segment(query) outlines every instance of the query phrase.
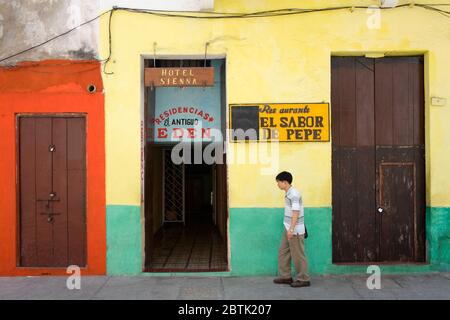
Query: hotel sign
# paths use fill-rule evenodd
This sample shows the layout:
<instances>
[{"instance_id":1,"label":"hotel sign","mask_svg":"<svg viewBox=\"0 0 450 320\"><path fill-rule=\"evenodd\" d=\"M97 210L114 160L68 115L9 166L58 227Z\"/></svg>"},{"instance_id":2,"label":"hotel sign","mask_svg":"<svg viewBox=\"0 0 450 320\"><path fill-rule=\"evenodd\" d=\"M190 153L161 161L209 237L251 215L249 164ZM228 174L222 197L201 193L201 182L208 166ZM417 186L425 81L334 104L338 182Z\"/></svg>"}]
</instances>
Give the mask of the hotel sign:
<instances>
[{"instance_id":1,"label":"hotel sign","mask_svg":"<svg viewBox=\"0 0 450 320\"><path fill-rule=\"evenodd\" d=\"M181 68L145 68L145 86L152 87L199 87L214 86L214 68L210 67L206 68L197 67Z\"/></svg>"}]
</instances>

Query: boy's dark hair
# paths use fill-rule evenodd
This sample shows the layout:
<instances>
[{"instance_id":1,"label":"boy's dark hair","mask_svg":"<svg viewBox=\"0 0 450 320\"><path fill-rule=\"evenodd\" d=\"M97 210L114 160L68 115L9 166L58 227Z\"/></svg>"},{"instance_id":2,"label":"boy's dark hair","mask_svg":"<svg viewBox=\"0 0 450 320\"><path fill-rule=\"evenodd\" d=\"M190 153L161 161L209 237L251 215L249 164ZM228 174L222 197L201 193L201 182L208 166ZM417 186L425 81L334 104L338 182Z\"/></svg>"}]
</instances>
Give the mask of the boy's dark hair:
<instances>
[{"instance_id":1,"label":"boy's dark hair","mask_svg":"<svg viewBox=\"0 0 450 320\"><path fill-rule=\"evenodd\" d=\"M283 171L276 176L276 180L279 181L286 181L290 184L292 184L293 179L292 174L286 171Z\"/></svg>"}]
</instances>

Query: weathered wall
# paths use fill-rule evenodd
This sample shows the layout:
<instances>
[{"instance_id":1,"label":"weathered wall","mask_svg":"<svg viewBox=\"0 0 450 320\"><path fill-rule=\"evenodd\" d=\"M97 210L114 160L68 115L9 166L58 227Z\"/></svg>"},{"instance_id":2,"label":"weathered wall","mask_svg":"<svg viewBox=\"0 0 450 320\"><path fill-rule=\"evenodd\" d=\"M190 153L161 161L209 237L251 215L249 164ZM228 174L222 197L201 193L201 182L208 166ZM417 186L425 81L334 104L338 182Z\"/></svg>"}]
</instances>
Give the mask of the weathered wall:
<instances>
[{"instance_id":1,"label":"weathered wall","mask_svg":"<svg viewBox=\"0 0 450 320\"><path fill-rule=\"evenodd\" d=\"M87 177L86 195L88 200L86 212L87 248L87 267L81 271L85 274L104 274L106 270L105 176L104 127L104 98L100 63L96 61L72 61L51 60L43 62L22 63L13 68L0 68L0 137L0 209L0 276L11 275L29 276L46 274L63 275L67 274L65 268L19 268L17 258L19 254L17 245L19 225L18 213L17 170L17 114L54 114L71 113L86 114L87 124ZM98 92L90 93L85 89L92 84L96 86Z\"/></svg>"},{"instance_id":2,"label":"weathered wall","mask_svg":"<svg viewBox=\"0 0 450 320\"><path fill-rule=\"evenodd\" d=\"M102 10L108 10L115 6L121 7L142 9L161 10L184 11L209 11L213 9L214 5L214 0L169 0L171 1L163 0L102 0L101 3Z\"/></svg>"},{"instance_id":3,"label":"weathered wall","mask_svg":"<svg viewBox=\"0 0 450 320\"><path fill-rule=\"evenodd\" d=\"M72 0L0 0L0 59L34 46L71 29L99 14L100 6L100 1ZM82 60L98 58L98 22L97 20L43 46L4 62L0 65L12 65L20 61L52 59L69 59Z\"/></svg>"},{"instance_id":4,"label":"weathered wall","mask_svg":"<svg viewBox=\"0 0 450 320\"><path fill-rule=\"evenodd\" d=\"M98 20L80 28L45 45L6 61L0 64L0 133L2 137L0 144L0 178L2 182L0 192L0 275L19 275L66 274L66 268L18 268L17 230L19 230L17 200L19 196L16 186L17 171L17 147L16 116L21 113L46 114L79 113L87 114L87 211L87 267L83 270L83 274L105 274L106 268L105 174L104 98L101 74L101 65L98 61ZM65 32L98 15L99 1L75 0L0 0L0 61L6 57L36 45ZM93 84L97 91L90 93L87 89Z\"/></svg>"}]
</instances>

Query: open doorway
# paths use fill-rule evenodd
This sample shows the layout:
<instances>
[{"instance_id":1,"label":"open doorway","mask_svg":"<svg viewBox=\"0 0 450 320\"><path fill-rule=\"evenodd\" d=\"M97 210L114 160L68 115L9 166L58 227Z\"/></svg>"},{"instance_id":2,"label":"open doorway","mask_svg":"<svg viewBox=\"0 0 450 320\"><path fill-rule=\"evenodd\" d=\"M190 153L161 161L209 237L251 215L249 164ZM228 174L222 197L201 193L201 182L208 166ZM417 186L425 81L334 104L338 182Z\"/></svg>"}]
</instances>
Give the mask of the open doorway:
<instances>
[{"instance_id":1,"label":"open doorway","mask_svg":"<svg viewBox=\"0 0 450 320\"><path fill-rule=\"evenodd\" d=\"M182 272L189 271L193 272L226 271L228 266L227 259L227 240L226 231L227 219L225 165L221 164L185 164L175 165L170 158L171 147L154 145L148 167L151 172L152 177L147 180L146 185L153 192L146 205L147 236L146 259L146 270L152 272Z\"/></svg>"},{"instance_id":2,"label":"open doorway","mask_svg":"<svg viewBox=\"0 0 450 320\"><path fill-rule=\"evenodd\" d=\"M227 228L228 214L227 191L227 169L224 155L222 163L207 164L203 161L193 164L187 163L175 164L171 157L172 150L176 143L171 141L163 142L158 140L152 127L152 120L162 107L157 103L164 104L164 108L171 107L178 97L185 105L193 105L207 109L217 108L215 116L218 121L214 124L220 129L225 128L225 118L224 80L224 60L208 60L207 65L216 67L215 88L208 90L204 88L163 89L155 88L146 90L146 122L147 134L145 150L145 175L144 179L145 199L145 272L215 272L228 270ZM197 66L203 60L152 60L145 64L151 68L155 62L157 67ZM208 144L204 140L203 147ZM195 154L193 148L191 154Z\"/></svg>"}]
</instances>

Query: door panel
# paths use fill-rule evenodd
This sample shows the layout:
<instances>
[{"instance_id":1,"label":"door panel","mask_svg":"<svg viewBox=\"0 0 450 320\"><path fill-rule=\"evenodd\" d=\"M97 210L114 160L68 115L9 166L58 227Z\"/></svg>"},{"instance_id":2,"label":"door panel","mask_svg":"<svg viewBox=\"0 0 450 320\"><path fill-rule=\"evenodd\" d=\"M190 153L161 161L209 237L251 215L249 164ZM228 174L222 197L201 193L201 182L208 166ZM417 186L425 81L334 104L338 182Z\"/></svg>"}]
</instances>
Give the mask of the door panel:
<instances>
[{"instance_id":1,"label":"door panel","mask_svg":"<svg viewBox=\"0 0 450 320\"><path fill-rule=\"evenodd\" d=\"M36 145L35 141L36 123L33 118L23 118L20 122L19 132L20 142L19 148L20 160L20 176L19 195L28 195L25 197L21 197L20 205L21 207L20 221L21 229L21 249L22 265L26 266L31 265L37 265L36 235L37 223L36 215L37 205L42 205L37 202L36 193Z\"/></svg>"},{"instance_id":2,"label":"door panel","mask_svg":"<svg viewBox=\"0 0 450 320\"><path fill-rule=\"evenodd\" d=\"M333 210L333 262L358 262L381 261L401 262L410 261L425 261L425 184L424 145L423 57L397 57L378 59L370 59L358 57L337 57L332 59L332 143L333 147L332 164L333 194L332 202ZM385 209L384 214L378 214L377 207Z\"/></svg>"},{"instance_id":3,"label":"door panel","mask_svg":"<svg viewBox=\"0 0 450 320\"><path fill-rule=\"evenodd\" d=\"M375 163L374 150L367 148L340 148L333 151L333 169L334 173L333 177L334 181L339 181L339 184L335 183L333 189L333 256L335 262L356 261L375 261L376 255L375 244L377 240L375 230L375 215L370 215L368 209L376 207L375 194L375 170L373 170Z\"/></svg>"},{"instance_id":4,"label":"door panel","mask_svg":"<svg viewBox=\"0 0 450 320\"><path fill-rule=\"evenodd\" d=\"M85 119L81 118L73 118L67 121L67 179L70 183L67 184L67 220L70 227L68 237L68 254L69 264L82 265L86 265L86 249L87 245L86 232L86 221L85 217L86 207L85 193L86 177L86 164L85 160L86 154L86 134Z\"/></svg>"},{"instance_id":5,"label":"door panel","mask_svg":"<svg viewBox=\"0 0 450 320\"><path fill-rule=\"evenodd\" d=\"M375 152L373 148L367 147L360 147L358 151L357 164L356 162L357 178L357 184L356 195L358 200L357 235L356 249L358 253L357 257L359 261L365 262L376 261L378 257L377 255L376 244L379 242L376 231L376 215L373 214L373 210L376 206L376 199L375 195L376 187L376 176L374 168L375 166Z\"/></svg>"},{"instance_id":6,"label":"door panel","mask_svg":"<svg viewBox=\"0 0 450 320\"><path fill-rule=\"evenodd\" d=\"M51 118L44 118L40 119L36 119L35 133L36 139L36 173L35 171L36 178L35 182L36 186L36 200L37 212L28 214L36 214L36 237L37 257L36 266L45 266L53 262L52 249L53 249L52 232L52 224L47 221L48 218L47 213L53 210L53 204L48 201L52 188L52 174L51 170L52 164L52 155L49 150L49 147L52 143L52 123ZM27 197L24 193L21 197Z\"/></svg>"},{"instance_id":7,"label":"door panel","mask_svg":"<svg viewBox=\"0 0 450 320\"><path fill-rule=\"evenodd\" d=\"M347 261L356 260L356 252L352 249L356 242L356 219L347 219L346 215L351 214L356 214L357 209L356 196L355 166L356 160L356 154L355 150L347 150L343 148L333 151L334 169L337 173L336 179L340 181L339 186L335 185L335 195L332 208L336 208L336 213L333 217L333 225L335 226L333 236L333 252L335 261ZM346 199L343 199L344 195L348 195Z\"/></svg>"},{"instance_id":8,"label":"door panel","mask_svg":"<svg viewBox=\"0 0 450 320\"><path fill-rule=\"evenodd\" d=\"M53 236L54 264L58 266L64 266L67 262L68 256L67 244L68 240L67 223L67 215L65 213L68 203L68 182L67 159L67 133L66 129L67 123L67 118L54 118L52 121L52 133L53 139L52 144L56 147L53 153L46 152L53 157L52 171L52 180L51 191L54 195L52 205L53 220L51 224L47 223L47 227L53 227ZM50 194L46 196L49 198Z\"/></svg>"},{"instance_id":9,"label":"door panel","mask_svg":"<svg viewBox=\"0 0 450 320\"><path fill-rule=\"evenodd\" d=\"M377 59L375 63L375 92L377 92L375 99L376 125L376 144L381 145L410 146L424 144L423 70L423 57L397 57L391 58Z\"/></svg>"},{"instance_id":10,"label":"door panel","mask_svg":"<svg viewBox=\"0 0 450 320\"><path fill-rule=\"evenodd\" d=\"M332 203L333 209L333 262L363 262L376 260L376 237L375 222L376 216L370 213L376 205L375 190L376 178L375 174L374 125L374 64L372 59L353 57L349 58L332 58L332 128L333 140L332 169L333 191Z\"/></svg>"},{"instance_id":11,"label":"door panel","mask_svg":"<svg viewBox=\"0 0 450 320\"><path fill-rule=\"evenodd\" d=\"M378 206L383 207L383 199L389 199L388 204L395 209L390 210L386 209L379 220L379 252L381 261L421 262L425 261L425 169L424 134L423 57L391 57L375 60L375 93L376 143L377 184ZM388 177L382 182L383 173L381 169L388 164L395 164L394 167L387 166ZM387 227L389 221L395 221L402 225ZM388 195L382 188L400 193ZM404 167L405 163L412 164ZM399 181L405 185L398 185Z\"/></svg>"},{"instance_id":12,"label":"door panel","mask_svg":"<svg viewBox=\"0 0 450 320\"><path fill-rule=\"evenodd\" d=\"M85 118L53 117L18 117L19 127L19 163L20 233L20 266L27 267L66 267L72 263L81 267L86 265L85 177L86 173L85 156Z\"/></svg>"},{"instance_id":13,"label":"door panel","mask_svg":"<svg viewBox=\"0 0 450 320\"><path fill-rule=\"evenodd\" d=\"M425 169L424 148L419 146L405 147L385 147L377 146L377 171L378 181L377 186L378 206L384 210L382 214L378 214L380 239L380 261L425 262Z\"/></svg>"},{"instance_id":14,"label":"door panel","mask_svg":"<svg viewBox=\"0 0 450 320\"><path fill-rule=\"evenodd\" d=\"M409 227L414 225L414 217L415 213L414 206L414 188L415 190L414 177L415 167L414 163L382 163L380 166L380 199L379 204L383 211L381 214L380 243L380 261L409 261L413 255L414 241L414 231Z\"/></svg>"}]
</instances>

